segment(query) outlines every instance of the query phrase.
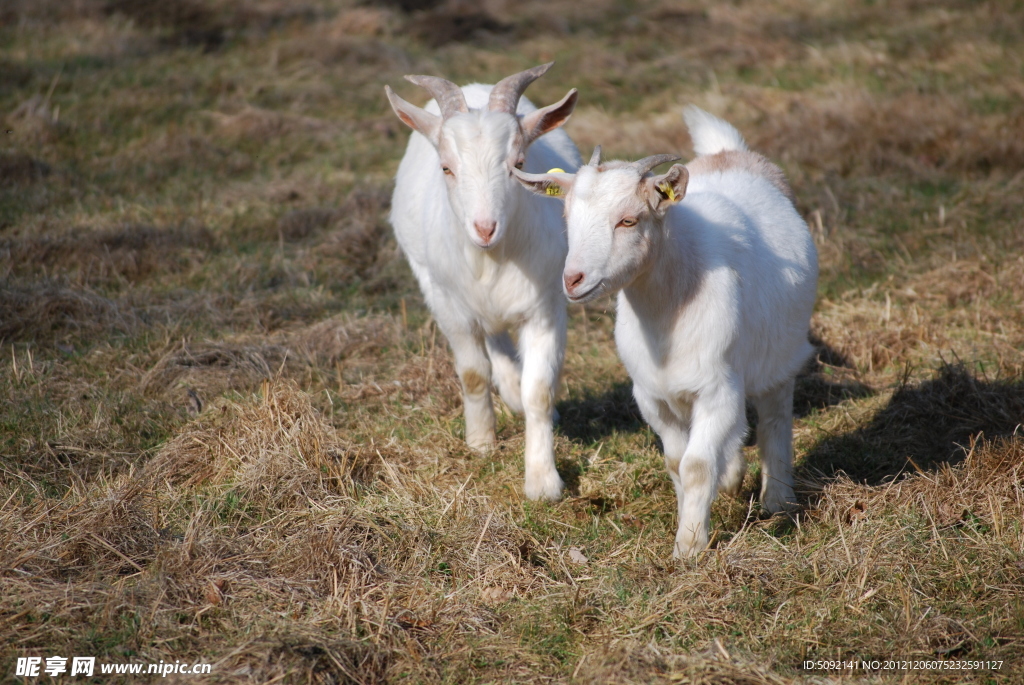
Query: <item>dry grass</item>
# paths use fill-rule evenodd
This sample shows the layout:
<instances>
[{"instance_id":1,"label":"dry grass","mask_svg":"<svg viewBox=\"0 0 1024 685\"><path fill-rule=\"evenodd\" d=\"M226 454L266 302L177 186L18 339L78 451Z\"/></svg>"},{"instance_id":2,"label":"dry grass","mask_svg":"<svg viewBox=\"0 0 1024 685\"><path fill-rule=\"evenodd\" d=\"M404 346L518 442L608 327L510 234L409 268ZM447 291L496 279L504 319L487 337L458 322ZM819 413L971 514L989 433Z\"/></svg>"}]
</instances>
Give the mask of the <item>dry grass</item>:
<instances>
[{"instance_id":1,"label":"dry grass","mask_svg":"<svg viewBox=\"0 0 1024 685\"><path fill-rule=\"evenodd\" d=\"M180 3L34 0L0 6L0 120L0 393L0 680L11 679L16 656L95 655L102 662L209 661L217 682L595 682L628 683L1018 682L1024 634L1024 438L1024 267L1021 217L1024 35L1018 3L945 1L716 3L534 2L243 0ZM392 178L407 135L381 97L384 82L422 103L403 73L440 73L462 82L487 81L552 58L558 66L529 91L534 102L552 102L576 85L582 102L567 129L585 152L600 142L612 157L690 151L679 108L690 101L727 117L786 170L819 248L823 276L813 330L819 356L797 383L796 450L804 507L796 519L763 518L755 502L761 476L752 462L739 498L715 503L713 548L694 562L669 562L675 507L656 437L642 422L614 350L611 302L572 311L555 451L569 496L550 506L521 499L523 419L498 410L499 449L480 457L463 445L460 390L446 343L428 314L386 222ZM808 672L803 659L1003 659L1000 671Z\"/></svg>"}]
</instances>

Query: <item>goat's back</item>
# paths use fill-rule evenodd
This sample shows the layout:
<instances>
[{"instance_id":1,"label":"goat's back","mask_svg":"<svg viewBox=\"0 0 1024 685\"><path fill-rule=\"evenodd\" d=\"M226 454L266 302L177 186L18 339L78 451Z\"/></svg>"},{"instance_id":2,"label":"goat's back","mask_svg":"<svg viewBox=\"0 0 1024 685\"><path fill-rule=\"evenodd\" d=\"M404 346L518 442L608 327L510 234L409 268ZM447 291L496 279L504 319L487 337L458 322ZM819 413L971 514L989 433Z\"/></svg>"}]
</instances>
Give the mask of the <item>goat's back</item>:
<instances>
[{"instance_id":1,"label":"goat's back","mask_svg":"<svg viewBox=\"0 0 1024 685\"><path fill-rule=\"evenodd\" d=\"M748 394L759 394L794 375L813 351L808 342L809 322L815 300L818 271L816 250L806 224L787 197L767 178L741 168L692 176L684 200L670 210L667 219L677 249L695 251L705 286L700 288L691 309L710 319L722 311L723 319L711 325L721 333L722 351L736 368L743 370Z\"/></svg>"}]
</instances>

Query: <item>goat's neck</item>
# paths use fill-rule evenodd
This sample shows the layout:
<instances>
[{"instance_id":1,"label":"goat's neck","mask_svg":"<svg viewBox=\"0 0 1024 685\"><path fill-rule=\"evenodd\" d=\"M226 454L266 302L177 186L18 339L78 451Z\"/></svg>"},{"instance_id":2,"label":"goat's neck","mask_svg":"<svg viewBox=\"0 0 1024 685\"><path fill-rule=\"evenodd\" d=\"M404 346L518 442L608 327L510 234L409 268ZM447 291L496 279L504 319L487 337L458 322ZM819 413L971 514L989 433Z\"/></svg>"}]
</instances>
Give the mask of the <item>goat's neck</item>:
<instances>
[{"instance_id":1,"label":"goat's neck","mask_svg":"<svg viewBox=\"0 0 1024 685\"><path fill-rule=\"evenodd\" d=\"M666 226L659 226L653 235L653 243L644 264L640 268L637 275L623 290L625 297L640 319L656 325L663 323L670 326L683 306L694 296L699 285L699 260L685 239L677 240L677 236L670 235Z\"/></svg>"}]
</instances>

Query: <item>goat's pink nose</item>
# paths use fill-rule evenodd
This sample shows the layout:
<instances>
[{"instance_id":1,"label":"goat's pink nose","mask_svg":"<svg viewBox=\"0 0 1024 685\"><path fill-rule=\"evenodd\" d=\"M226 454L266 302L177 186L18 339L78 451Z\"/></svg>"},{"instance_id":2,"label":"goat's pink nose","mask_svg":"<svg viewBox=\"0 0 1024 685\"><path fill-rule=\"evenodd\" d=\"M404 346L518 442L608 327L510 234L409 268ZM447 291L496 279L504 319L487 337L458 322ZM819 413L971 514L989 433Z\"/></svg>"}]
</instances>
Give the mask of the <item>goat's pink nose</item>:
<instances>
[{"instance_id":1,"label":"goat's pink nose","mask_svg":"<svg viewBox=\"0 0 1024 685\"><path fill-rule=\"evenodd\" d=\"M572 293L577 286L583 281L585 276L583 272L575 272L571 273L567 272L563 274L563 281L567 292Z\"/></svg>"},{"instance_id":2,"label":"goat's pink nose","mask_svg":"<svg viewBox=\"0 0 1024 685\"><path fill-rule=\"evenodd\" d=\"M474 221L474 227L478 235L485 243L490 241L495 232L497 224L494 220L487 221Z\"/></svg>"}]
</instances>

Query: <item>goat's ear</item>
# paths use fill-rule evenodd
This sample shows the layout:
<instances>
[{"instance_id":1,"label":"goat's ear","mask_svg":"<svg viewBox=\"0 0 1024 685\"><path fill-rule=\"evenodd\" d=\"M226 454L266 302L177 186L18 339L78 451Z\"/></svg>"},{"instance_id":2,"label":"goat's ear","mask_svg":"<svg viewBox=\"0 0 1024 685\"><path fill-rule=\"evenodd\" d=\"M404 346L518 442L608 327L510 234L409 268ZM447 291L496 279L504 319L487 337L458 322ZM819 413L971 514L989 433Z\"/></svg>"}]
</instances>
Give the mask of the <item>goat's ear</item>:
<instances>
[{"instance_id":1,"label":"goat's ear","mask_svg":"<svg viewBox=\"0 0 1024 685\"><path fill-rule=\"evenodd\" d=\"M512 172L523 186L536 194L557 197L563 200L572 187L575 179L575 174L560 172L551 172L543 174L532 174L523 172L513 167Z\"/></svg>"},{"instance_id":2,"label":"goat's ear","mask_svg":"<svg viewBox=\"0 0 1024 685\"><path fill-rule=\"evenodd\" d=\"M649 204L660 215L664 214L670 206L682 200L685 195L689 177L689 173L685 166L675 163L665 174L644 178L641 182Z\"/></svg>"},{"instance_id":3,"label":"goat's ear","mask_svg":"<svg viewBox=\"0 0 1024 685\"><path fill-rule=\"evenodd\" d=\"M577 103L578 91L574 88L559 102L537 110L523 116L521 125L528 144L548 132L564 124L570 117Z\"/></svg>"},{"instance_id":4,"label":"goat's ear","mask_svg":"<svg viewBox=\"0 0 1024 685\"><path fill-rule=\"evenodd\" d=\"M390 103L398 118L411 128L425 136L435 147L439 144L442 118L406 101L396 94L387 84L385 90Z\"/></svg>"}]
</instances>

